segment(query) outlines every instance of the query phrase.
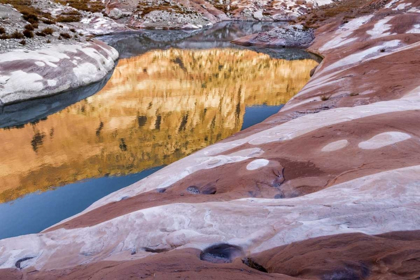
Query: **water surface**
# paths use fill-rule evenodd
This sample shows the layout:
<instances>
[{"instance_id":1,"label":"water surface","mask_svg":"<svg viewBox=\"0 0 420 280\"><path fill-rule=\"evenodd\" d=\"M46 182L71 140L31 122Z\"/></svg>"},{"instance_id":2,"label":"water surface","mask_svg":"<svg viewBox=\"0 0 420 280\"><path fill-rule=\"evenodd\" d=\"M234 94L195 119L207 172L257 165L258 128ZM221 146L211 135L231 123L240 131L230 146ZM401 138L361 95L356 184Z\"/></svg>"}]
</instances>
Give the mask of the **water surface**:
<instances>
[{"instance_id":1,"label":"water surface","mask_svg":"<svg viewBox=\"0 0 420 280\"><path fill-rule=\"evenodd\" d=\"M108 194L133 183L151 174L158 169L194 152L262 121L277 111L308 82L310 70L318 64L308 54L301 51L258 49L252 49L231 45L229 40L247 33L243 30L267 28L263 25L253 27L247 23L242 30L237 24L217 26L213 29L190 33L186 32L150 31L107 37L103 39L118 48L122 56L112 74L101 82L79 90L50 98L37 100L5 107L0 115L0 158L0 239L28 233L35 233L83 210L95 201Z\"/></svg>"}]
</instances>

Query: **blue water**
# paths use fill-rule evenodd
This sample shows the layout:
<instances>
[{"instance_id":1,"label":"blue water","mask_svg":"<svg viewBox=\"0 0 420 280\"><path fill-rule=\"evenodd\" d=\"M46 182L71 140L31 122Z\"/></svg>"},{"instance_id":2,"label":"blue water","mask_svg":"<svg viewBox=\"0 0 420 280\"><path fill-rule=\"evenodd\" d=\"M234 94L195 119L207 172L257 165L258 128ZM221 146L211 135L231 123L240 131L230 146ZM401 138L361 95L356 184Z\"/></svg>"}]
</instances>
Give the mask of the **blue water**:
<instances>
[{"instance_id":1,"label":"blue water","mask_svg":"<svg viewBox=\"0 0 420 280\"><path fill-rule=\"evenodd\" d=\"M105 177L87 180L71 184L42 193L33 193L8 203L0 204L0 239L21 235L33 233L37 233L59 222L84 210L94 202L105 196L122 188L130 185L146 177L163 167L156 167L136 174L118 177Z\"/></svg>"},{"instance_id":2,"label":"blue water","mask_svg":"<svg viewBox=\"0 0 420 280\"><path fill-rule=\"evenodd\" d=\"M277 106L273 106L261 105L262 106L258 106L246 107L244 116L243 123L241 130L247 129L248 128L263 121L272 115L280 111L280 110L284 105Z\"/></svg>"},{"instance_id":3,"label":"blue water","mask_svg":"<svg viewBox=\"0 0 420 280\"><path fill-rule=\"evenodd\" d=\"M85 180L39 193L32 193L11 202L0 204L0 239L33 233L37 233L55 224L84 210L96 201L109 194L134 183L152 174L163 167L157 167L135 174L117 177L105 177ZM184 48L203 48L228 47L243 48L231 44L230 41L238 37L262 31L264 25L243 23L238 25L237 23L223 23L223 28L215 26L215 32L203 31L192 37L183 31L176 34L159 32L155 34L147 30L131 36L124 35L110 37L112 45L120 51L121 57L129 57L141 54L152 49L165 49L169 47ZM73 92L52 97L48 103L45 99L26 102L3 108L0 117L0 127L11 127L23 125L49 116L91 95L100 90L106 82L108 77L93 87L87 87ZM282 106L271 106L263 105L245 108L242 130L261 122L270 116L278 112ZM259 50L275 58L295 59L310 58L308 53L298 50L272 49ZM179 39L174 40L173 36Z\"/></svg>"},{"instance_id":4,"label":"blue water","mask_svg":"<svg viewBox=\"0 0 420 280\"><path fill-rule=\"evenodd\" d=\"M93 179L89 179L40 193L33 193L8 203L0 204L0 239L12 237L26 234L37 233L55 224L84 210L96 201L109 194L134 183L152 174L163 167L156 167L134 174L117 177L105 177ZM261 122L281 109L283 105L279 106L271 106L263 105L259 106L246 107L243 122L242 130Z\"/></svg>"}]
</instances>

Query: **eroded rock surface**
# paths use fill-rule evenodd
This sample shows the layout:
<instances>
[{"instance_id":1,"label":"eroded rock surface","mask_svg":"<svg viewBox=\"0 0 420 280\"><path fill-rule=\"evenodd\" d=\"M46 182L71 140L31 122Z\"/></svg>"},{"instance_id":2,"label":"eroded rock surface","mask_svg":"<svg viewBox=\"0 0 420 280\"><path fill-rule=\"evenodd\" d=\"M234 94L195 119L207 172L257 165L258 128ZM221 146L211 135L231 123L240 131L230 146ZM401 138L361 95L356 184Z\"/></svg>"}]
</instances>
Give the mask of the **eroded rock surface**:
<instances>
[{"instance_id":1,"label":"eroded rock surface","mask_svg":"<svg viewBox=\"0 0 420 280\"><path fill-rule=\"evenodd\" d=\"M259 33L246 36L233 41L235 43L241 45L245 45L250 46L252 45L268 47L295 47L304 48L309 47L311 43L314 39L314 31L311 29L306 29L301 25L287 25L287 26L275 28L267 32Z\"/></svg>"},{"instance_id":2,"label":"eroded rock surface","mask_svg":"<svg viewBox=\"0 0 420 280\"><path fill-rule=\"evenodd\" d=\"M92 41L89 36L127 30L126 27L99 13L104 7L103 2L89 1L82 3L78 2L78 9L74 7L76 2L66 3L66 1L36 0L38 1L24 0L20 1L5 1L0 4L0 105L46 96L81 87L98 81L106 76L114 66L114 62L118 57L118 52L110 46L98 41ZM100 6L95 8L93 4Z\"/></svg>"},{"instance_id":3,"label":"eroded rock surface","mask_svg":"<svg viewBox=\"0 0 420 280\"><path fill-rule=\"evenodd\" d=\"M106 5L106 11L107 15L134 28L160 28L183 29L195 29L214 24L214 23L227 20L273 21L284 20L293 20L304 14L309 10L316 7L332 2L328 0L317 0L297 1L293 0L283 1L276 0L270 1L244 0L174 0L167 1L161 0L156 1L138 0L123 1L121 0L109 0Z\"/></svg>"},{"instance_id":4,"label":"eroded rock surface","mask_svg":"<svg viewBox=\"0 0 420 280\"><path fill-rule=\"evenodd\" d=\"M0 275L10 278L43 279L108 279L136 276L170 279L179 277L227 279L419 279L420 192L419 183L420 165L418 121L420 105L419 57L420 53L420 2L415 0L394 0L387 2L372 1L369 14L361 13L350 19L334 18L316 30L316 38L310 49L325 56L309 83L281 111L264 122L172 164L137 183L99 200L83 212L39 234L29 235L0 241ZM209 184L218 191L210 195L200 191Z\"/></svg>"},{"instance_id":5,"label":"eroded rock surface","mask_svg":"<svg viewBox=\"0 0 420 280\"><path fill-rule=\"evenodd\" d=\"M0 103L5 104L51 95L70 89L76 88L96 82L103 78L114 66L114 62L118 57L118 51L99 41L88 42L75 44L58 44L47 47L29 51L21 50L15 50L0 54Z\"/></svg>"}]
</instances>

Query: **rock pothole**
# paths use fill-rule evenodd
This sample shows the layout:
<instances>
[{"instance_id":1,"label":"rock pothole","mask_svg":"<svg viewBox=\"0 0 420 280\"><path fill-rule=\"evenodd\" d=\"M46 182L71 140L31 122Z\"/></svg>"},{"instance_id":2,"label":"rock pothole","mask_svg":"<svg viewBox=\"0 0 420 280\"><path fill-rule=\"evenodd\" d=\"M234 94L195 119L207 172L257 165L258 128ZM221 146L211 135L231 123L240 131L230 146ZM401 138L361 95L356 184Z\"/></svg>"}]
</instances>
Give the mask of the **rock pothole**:
<instances>
[{"instance_id":1,"label":"rock pothole","mask_svg":"<svg viewBox=\"0 0 420 280\"><path fill-rule=\"evenodd\" d=\"M200 254L200 258L201 260L210 262L215 263L230 263L236 258L240 257L244 254L242 248L238 246L225 243L223 243L219 244L213 245L207 248Z\"/></svg>"}]
</instances>

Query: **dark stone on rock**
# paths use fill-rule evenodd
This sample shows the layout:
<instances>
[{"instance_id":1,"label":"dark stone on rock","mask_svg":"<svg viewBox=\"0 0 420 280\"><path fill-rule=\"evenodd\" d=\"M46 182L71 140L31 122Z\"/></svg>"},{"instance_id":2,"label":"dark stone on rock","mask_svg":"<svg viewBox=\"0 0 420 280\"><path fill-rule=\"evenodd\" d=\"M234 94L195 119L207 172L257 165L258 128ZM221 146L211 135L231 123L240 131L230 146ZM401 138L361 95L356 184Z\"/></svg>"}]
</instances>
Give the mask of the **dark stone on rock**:
<instances>
[{"instance_id":1,"label":"dark stone on rock","mask_svg":"<svg viewBox=\"0 0 420 280\"><path fill-rule=\"evenodd\" d=\"M285 197L281 194L276 194L274 197L274 199L281 199Z\"/></svg>"},{"instance_id":2,"label":"dark stone on rock","mask_svg":"<svg viewBox=\"0 0 420 280\"><path fill-rule=\"evenodd\" d=\"M193 186L189 186L187 189L188 192L192 194L203 194L207 195L214 194L218 191L217 190L214 183L209 183L202 187Z\"/></svg>"},{"instance_id":3,"label":"dark stone on rock","mask_svg":"<svg viewBox=\"0 0 420 280\"><path fill-rule=\"evenodd\" d=\"M196 186L189 186L187 189L188 192L192 194L200 194L200 191L198 187Z\"/></svg>"},{"instance_id":4,"label":"dark stone on rock","mask_svg":"<svg viewBox=\"0 0 420 280\"><path fill-rule=\"evenodd\" d=\"M241 247L229 244L223 243L219 244L213 245L205 249L200 255L200 259L206 261L214 263L228 263L232 262L232 260L243 255L243 251Z\"/></svg>"},{"instance_id":5,"label":"dark stone on rock","mask_svg":"<svg viewBox=\"0 0 420 280\"><path fill-rule=\"evenodd\" d=\"M166 188L159 188L155 190L159 193L165 193L166 192Z\"/></svg>"}]
</instances>

